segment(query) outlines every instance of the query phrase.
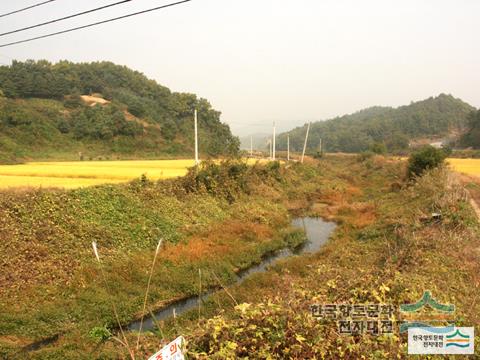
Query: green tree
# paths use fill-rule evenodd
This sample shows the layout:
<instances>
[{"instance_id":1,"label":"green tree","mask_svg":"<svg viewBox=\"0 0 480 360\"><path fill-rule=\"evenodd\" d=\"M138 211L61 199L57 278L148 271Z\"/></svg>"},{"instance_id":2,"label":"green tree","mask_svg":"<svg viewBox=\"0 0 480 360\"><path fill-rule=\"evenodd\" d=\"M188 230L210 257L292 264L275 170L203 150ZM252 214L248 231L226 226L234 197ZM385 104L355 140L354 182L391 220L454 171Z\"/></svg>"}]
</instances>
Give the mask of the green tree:
<instances>
[{"instance_id":1,"label":"green tree","mask_svg":"<svg viewBox=\"0 0 480 360\"><path fill-rule=\"evenodd\" d=\"M383 142L376 142L372 144L371 144L369 148L370 151L377 154L382 155L387 153L387 148Z\"/></svg>"},{"instance_id":2,"label":"green tree","mask_svg":"<svg viewBox=\"0 0 480 360\"><path fill-rule=\"evenodd\" d=\"M398 131L396 131L386 140L386 144L388 149L391 153L396 153L404 151L408 149L409 147L409 137L404 134Z\"/></svg>"},{"instance_id":3,"label":"green tree","mask_svg":"<svg viewBox=\"0 0 480 360\"><path fill-rule=\"evenodd\" d=\"M84 105L84 103L79 94L75 94L65 97L64 104L65 107L69 109L72 109L77 108Z\"/></svg>"},{"instance_id":4,"label":"green tree","mask_svg":"<svg viewBox=\"0 0 480 360\"><path fill-rule=\"evenodd\" d=\"M441 165L444 161L447 156L447 153L441 149L437 149L432 146L428 145L416 151L417 152L412 153L408 161L408 176L411 178L415 176L419 176L423 174L426 170L432 169Z\"/></svg>"},{"instance_id":5,"label":"green tree","mask_svg":"<svg viewBox=\"0 0 480 360\"><path fill-rule=\"evenodd\" d=\"M61 133L66 134L70 132L71 128L70 124L65 118L61 118L58 122L57 124L57 128Z\"/></svg>"},{"instance_id":6,"label":"green tree","mask_svg":"<svg viewBox=\"0 0 480 360\"><path fill-rule=\"evenodd\" d=\"M163 137L167 140L170 141L174 140L177 133L177 127L174 121L170 120L167 120L163 125L161 129Z\"/></svg>"},{"instance_id":7,"label":"green tree","mask_svg":"<svg viewBox=\"0 0 480 360\"><path fill-rule=\"evenodd\" d=\"M472 147L476 149L480 149L480 110L470 112L468 119L468 126L467 130L463 136L461 137L460 142L461 146L468 147Z\"/></svg>"}]
</instances>

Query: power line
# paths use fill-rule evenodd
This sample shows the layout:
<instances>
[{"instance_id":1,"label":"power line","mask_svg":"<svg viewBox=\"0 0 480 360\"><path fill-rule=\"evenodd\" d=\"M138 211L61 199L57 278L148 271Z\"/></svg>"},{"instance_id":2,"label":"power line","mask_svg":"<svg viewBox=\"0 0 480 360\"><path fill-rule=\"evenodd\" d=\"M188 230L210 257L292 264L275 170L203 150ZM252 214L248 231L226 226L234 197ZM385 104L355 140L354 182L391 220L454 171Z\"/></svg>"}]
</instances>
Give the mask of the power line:
<instances>
[{"instance_id":1,"label":"power line","mask_svg":"<svg viewBox=\"0 0 480 360\"><path fill-rule=\"evenodd\" d=\"M22 28L7 32L3 33L0 33L0 36L3 36L24 31L27 30L40 27L54 23L69 19L87 14L91 13L108 8L123 4L129 2L133 1L131 0L125 0L110 4L100 7L92 9L71 15L62 18L56 19L42 23Z\"/></svg>"},{"instance_id":2,"label":"power line","mask_svg":"<svg viewBox=\"0 0 480 360\"><path fill-rule=\"evenodd\" d=\"M8 43L0 45L0 48L33 41L36 40L50 37L83 29L123 19L150 12L178 5L192 1L193 0L184 0L149 9L129 14L110 19L97 22L65 30L57 32L35 37L18 41Z\"/></svg>"},{"instance_id":3,"label":"power line","mask_svg":"<svg viewBox=\"0 0 480 360\"><path fill-rule=\"evenodd\" d=\"M29 6L24 8L13 11L8 13L2 14L1 13L0 18L15 14L21 12L34 8L40 6L56 1L57 0L49 0L47 1L46 1Z\"/></svg>"}]
</instances>

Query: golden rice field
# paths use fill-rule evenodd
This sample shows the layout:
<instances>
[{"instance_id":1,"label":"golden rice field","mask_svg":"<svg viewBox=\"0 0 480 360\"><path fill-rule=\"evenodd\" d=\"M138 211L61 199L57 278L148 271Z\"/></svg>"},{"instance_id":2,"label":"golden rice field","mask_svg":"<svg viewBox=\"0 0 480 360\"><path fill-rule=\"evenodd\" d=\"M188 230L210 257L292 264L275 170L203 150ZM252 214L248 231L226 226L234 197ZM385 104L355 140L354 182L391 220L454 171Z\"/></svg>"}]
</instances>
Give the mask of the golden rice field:
<instances>
[{"instance_id":1,"label":"golden rice field","mask_svg":"<svg viewBox=\"0 0 480 360\"><path fill-rule=\"evenodd\" d=\"M25 187L60 187L69 189L102 184L126 182L138 178L144 173L151 180L171 178L185 175L188 168L194 166L194 160L155 160L143 161L100 161L78 162L39 162L16 165L0 165L0 188Z\"/></svg>"},{"instance_id":2,"label":"golden rice field","mask_svg":"<svg viewBox=\"0 0 480 360\"><path fill-rule=\"evenodd\" d=\"M151 180L172 178L186 175L188 168L194 166L194 160L133 160L131 161L99 161L77 162L36 162L17 165L0 165L0 189L26 187L56 187L69 189L104 184L111 184L125 182L138 178L144 173ZM469 175L480 176L480 159L451 159L447 160L455 171Z\"/></svg>"},{"instance_id":3,"label":"golden rice field","mask_svg":"<svg viewBox=\"0 0 480 360\"><path fill-rule=\"evenodd\" d=\"M448 162L452 167L455 171L469 175L480 176L480 159L461 159L451 158L447 160L449 161Z\"/></svg>"},{"instance_id":4,"label":"golden rice field","mask_svg":"<svg viewBox=\"0 0 480 360\"><path fill-rule=\"evenodd\" d=\"M96 185L126 182L137 179L144 173L150 181L184 176L190 167L194 167L194 160L132 160L130 161L106 161L64 162L35 162L17 165L0 165L0 189L28 187L43 188L54 187L71 189ZM248 161L252 163L258 161L252 159Z\"/></svg>"}]
</instances>

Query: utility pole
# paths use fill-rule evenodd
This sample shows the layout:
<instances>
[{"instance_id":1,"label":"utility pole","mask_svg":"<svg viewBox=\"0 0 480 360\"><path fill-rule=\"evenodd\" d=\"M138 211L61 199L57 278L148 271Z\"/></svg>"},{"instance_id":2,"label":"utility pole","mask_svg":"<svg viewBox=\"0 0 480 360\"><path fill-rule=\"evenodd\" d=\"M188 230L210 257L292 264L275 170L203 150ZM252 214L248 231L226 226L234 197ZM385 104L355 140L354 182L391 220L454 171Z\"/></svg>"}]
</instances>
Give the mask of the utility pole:
<instances>
[{"instance_id":1,"label":"utility pole","mask_svg":"<svg viewBox=\"0 0 480 360\"><path fill-rule=\"evenodd\" d=\"M195 142L195 165L199 166L199 162L198 145L198 134L197 115L197 111L195 108L194 113L194 124Z\"/></svg>"},{"instance_id":2,"label":"utility pole","mask_svg":"<svg viewBox=\"0 0 480 360\"><path fill-rule=\"evenodd\" d=\"M253 158L253 136L250 136L250 157Z\"/></svg>"},{"instance_id":3,"label":"utility pole","mask_svg":"<svg viewBox=\"0 0 480 360\"><path fill-rule=\"evenodd\" d=\"M273 122L273 161L277 160L276 159L276 129L275 122Z\"/></svg>"},{"instance_id":4,"label":"utility pole","mask_svg":"<svg viewBox=\"0 0 480 360\"><path fill-rule=\"evenodd\" d=\"M319 145L319 152L321 156L322 153L322 138L320 138Z\"/></svg>"},{"instance_id":5,"label":"utility pole","mask_svg":"<svg viewBox=\"0 0 480 360\"><path fill-rule=\"evenodd\" d=\"M301 159L301 163L305 162L304 161L304 158L306 150L308 138L310 126L311 123L308 123L307 131L306 133L304 145Z\"/></svg>"},{"instance_id":6,"label":"utility pole","mask_svg":"<svg viewBox=\"0 0 480 360\"><path fill-rule=\"evenodd\" d=\"M273 159L272 158L272 142L270 138L268 142L269 146L269 160Z\"/></svg>"},{"instance_id":7,"label":"utility pole","mask_svg":"<svg viewBox=\"0 0 480 360\"><path fill-rule=\"evenodd\" d=\"M287 135L287 161L290 161L290 142L289 135Z\"/></svg>"}]
</instances>

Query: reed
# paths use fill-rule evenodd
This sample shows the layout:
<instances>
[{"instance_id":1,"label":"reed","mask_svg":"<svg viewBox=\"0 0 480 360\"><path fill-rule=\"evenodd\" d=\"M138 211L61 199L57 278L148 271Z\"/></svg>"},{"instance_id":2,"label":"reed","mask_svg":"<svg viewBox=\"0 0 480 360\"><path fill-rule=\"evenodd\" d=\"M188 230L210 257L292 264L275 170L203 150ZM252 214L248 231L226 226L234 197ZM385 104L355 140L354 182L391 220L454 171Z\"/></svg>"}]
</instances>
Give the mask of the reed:
<instances>
[{"instance_id":1,"label":"reed","mask_svg":"<svg viewBox=\"0 0 480 360\"><path fill-rule=\"evenodd\" d=\"M199 286L198 303L198 320L200 323L201 313L202 293L202 273L200 267L198 271L199 275Z\"/></svg>"},{"instance_id":2,"label":"reed","mask_svg":"<svg viewBox=\"0 0 480 360\"><path fill-rule=\"evenodd\" d=\"M157 319L155 315L152 311L153 310L149 309L149 312L153 322L154 322L159 331L159 332L161 336L163 341L165 338L165 337L163 333L161 324L160 323Z\"/></svg>"},{"instance_id":3,"label":"reed","mask_svg":"<svg viewBox=\"0 0 480 360\"><path fill-rule=\"evenodd\" d=\"M143 306L140 323L140 326L137 339L136 349L138 350L143 326L143 323L145 315L149 293L155 265L158 256L162 243L163 239L160 239L156 249L149 275L147 286L145 294Z\"/></svg>"},{"instance_id":4,"label":"reed","mask_svg":"<svg viewBox=\"0 0 480 360\"><path fill-rule=\"evenodd\" d=\"M114 301L111 301L112 308L119 328L123 339L123 341L118 338L114 336L113 339L121 343L128 351L131 359L134 360L135 358L134 353L130 347L129 343L122 326L118 313L117 308ZM102 277L104 284L105 288L109 293L109 288L108 283L98 251L97 244L95 241L91 243L92 245L95 256L99 264L100 271L102 275Z\"/></svg>"},{"instance_id":5,"label":"reed","mask_svg":"<svg viewBox=\"0 0 480 360\"><path fill-rule=\"evenodd\" d=\"M222 283L219 278L213 270L211 272L217 281L218 283L229 297L230 297L237 307L239 304L233 296L228 290Z\"/></svg>"}]
</instances>

